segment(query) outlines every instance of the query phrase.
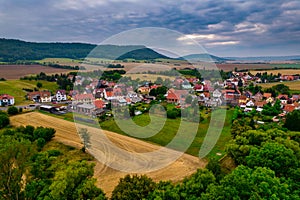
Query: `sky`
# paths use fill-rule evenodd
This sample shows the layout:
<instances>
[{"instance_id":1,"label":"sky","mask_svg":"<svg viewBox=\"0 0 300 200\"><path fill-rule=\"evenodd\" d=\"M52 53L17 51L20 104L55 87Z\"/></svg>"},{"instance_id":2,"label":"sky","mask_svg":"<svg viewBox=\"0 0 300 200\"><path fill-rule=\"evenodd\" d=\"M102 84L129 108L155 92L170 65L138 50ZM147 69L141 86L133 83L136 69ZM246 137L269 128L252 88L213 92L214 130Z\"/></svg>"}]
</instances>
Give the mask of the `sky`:
<instances>
[{"instance_id":1,"label":"sky","mask_svg":"<svg viewBox=\"0 0 300 200\"><path fill-rule=\"evenodd\" d=\"M183 43L191 39L195 40L204 47L207 52L219 56L267 56L300 55L300 0L189 0L185 1L173 0L25 0L0 0L0 38L8 38L42 42L85 42L97 44L118 33L136 28L153 27L167 28L182 33L177 39Z\"/></svg>"}]
</instances>

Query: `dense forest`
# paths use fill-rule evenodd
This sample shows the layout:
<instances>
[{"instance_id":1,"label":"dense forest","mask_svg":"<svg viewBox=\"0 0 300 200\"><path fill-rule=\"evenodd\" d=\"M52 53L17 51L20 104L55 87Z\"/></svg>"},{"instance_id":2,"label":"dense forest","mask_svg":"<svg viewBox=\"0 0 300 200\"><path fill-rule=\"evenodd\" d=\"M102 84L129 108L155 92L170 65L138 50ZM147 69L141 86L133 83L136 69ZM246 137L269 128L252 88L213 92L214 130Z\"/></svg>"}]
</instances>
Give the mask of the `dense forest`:
<instances>
[{"instance_id":1,"label":"dense forest","mask_svg":"<svg viewBox=\"0 0 300 200\"><path fill-rule=\"evenodd\" d=\"M27 42L18 40L10 39L0 39L0 62L11 62L31 60L40 60L46 58L61 58L82 59L87 57L94 58L119 59L127 59L127 58L139 60L144 60L160 58L166 58L166 57L144 46L136 45L121 46L113 45L99 45L79 43L45 43Z\"/></svg>"}]
</instances>

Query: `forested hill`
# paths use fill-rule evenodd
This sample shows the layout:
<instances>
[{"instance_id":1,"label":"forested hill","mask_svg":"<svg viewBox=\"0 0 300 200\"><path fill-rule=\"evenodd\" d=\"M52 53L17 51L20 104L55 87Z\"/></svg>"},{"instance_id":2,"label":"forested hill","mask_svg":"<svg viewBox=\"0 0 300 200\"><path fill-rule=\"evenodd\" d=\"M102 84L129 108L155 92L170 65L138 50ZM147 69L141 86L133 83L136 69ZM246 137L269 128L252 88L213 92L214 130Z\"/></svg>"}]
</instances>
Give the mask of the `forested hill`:
<instances>
[{"instance_id":1,"label":"forested hill","mask_svg":"<svg viewBox=\"0 0 300 200\"><path fill-rule=\"evenodd\" d=\"M0 62L12 62L28 60L39 60L45 58L62 58L81 59L87 57L89 54L89 57L94 57L110 59L123 59L130 58L139 60L143 60L161 58L166 58L166 57L144 46L126 46L108 45L104 45L98 46L90 55L90 52L97 46L92 44L76 43L45 43L27 42L18 40L10 39L0 39Z\"/></svg>"}]
</instances>

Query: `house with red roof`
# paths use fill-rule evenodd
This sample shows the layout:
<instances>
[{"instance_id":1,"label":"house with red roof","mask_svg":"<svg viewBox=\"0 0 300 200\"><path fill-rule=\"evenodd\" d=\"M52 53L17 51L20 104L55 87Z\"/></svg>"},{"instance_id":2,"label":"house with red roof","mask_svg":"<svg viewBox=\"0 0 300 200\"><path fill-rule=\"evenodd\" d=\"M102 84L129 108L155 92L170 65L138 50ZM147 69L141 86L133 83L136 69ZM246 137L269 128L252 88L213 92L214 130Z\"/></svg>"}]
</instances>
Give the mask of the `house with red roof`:
<instances>
[{"instance_id":1,"label":"house with red roof","mask_svg":"<svg viewBox=\"0 0 300 200\"><path fill-rule=\"evenodd\" d=\"M0 106L7 106L14 105L15 103L14 97L7 94L4 94L0 95Z\"/></svg>"},{"instance_id":2,"label":"house with red roof","mask_svg":"<svg viewBox=\"0 0 300 200\"><path fill-rule=\"evenodd\" d=\"M30 100L37 102L45 103L46 102L51 102L52 98L51 97L51 93L48 91L33 91L35 92L30 92L27 94L27 98Z\"/></svg>"},{"instance_id":3,"label":"house with red roof","mask_svg":"<svg viewBox=\"0 0 300 200\"><path fill-rule=\"evenodd\" d=\"M93 95L94 94L78 94L74 96L74 98L73 102L76 103L83 103L92 104L95 99Z\"/></svg>"},{"instance_id":4,"label":"house with red roof","mask_svg":"<svg viewBox=\"0 0 300 200\"><path fill-rule=\"evenodd\" d=\"M283 110L285 113L289 113L295 110L296 108L297 107L293 104L286 104L283 109Z\"/></svg>"},{"instance_id":5,"label":"house with red roof","mask_svg":"<svg viewBox=\"0 0 300 200\"><path fill-rule=\"evenodd\" d=\"M186 90L176 90L172 88L167 91L167 93L166 98L168 103L179 103L179 104L184 102L187 95L188 95L188 91Z\"/></svg>"}]
</instances>

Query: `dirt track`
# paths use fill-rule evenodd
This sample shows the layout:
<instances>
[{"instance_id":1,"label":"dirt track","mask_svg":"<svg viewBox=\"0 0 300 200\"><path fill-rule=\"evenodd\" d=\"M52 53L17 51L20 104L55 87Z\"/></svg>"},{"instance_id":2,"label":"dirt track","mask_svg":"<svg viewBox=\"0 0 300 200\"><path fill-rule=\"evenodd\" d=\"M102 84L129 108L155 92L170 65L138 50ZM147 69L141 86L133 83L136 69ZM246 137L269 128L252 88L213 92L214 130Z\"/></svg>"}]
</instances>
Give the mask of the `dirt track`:
<instances>
[{"instance_id":1,"label":"dirt track","mask_svg":"<svg viewBox=\"0 0 300 200\"><path fill-rule=\"evenodd\" d=\"M51 127L56 129L56 135L54 139L65 144L73 146L78 148L82 147L82 143L77 133L74 123L36 112L28 113L11 117L11 124L15 126L24 125ZM164 180L170 180L176 182L193 173L199 168L203 168L207 162L205 161L193 156L184 153L180 158L168 166L156 171L143 173L157 181ZM159 146L136 139L124 136L108 131L104 131L105 135L116 145L129 152L136 152L140 153L149 152L159 149ZM120 178L123 177L128 173L115 170L97 161L94 175L97 179L97 185L101 188L110 196L112 191L117 184ZM121 159L127 159L121 154L115 154L111 157L118 161ZM93 133L94 131L99 129L80 125L80 128L87 128L89 132ZM102 150L100 149L90 148L93 153ZM92 135L90 139L94 140L94 135ZM171 152L173 150L166 150Z\"/></svg>"}]
</instances>

